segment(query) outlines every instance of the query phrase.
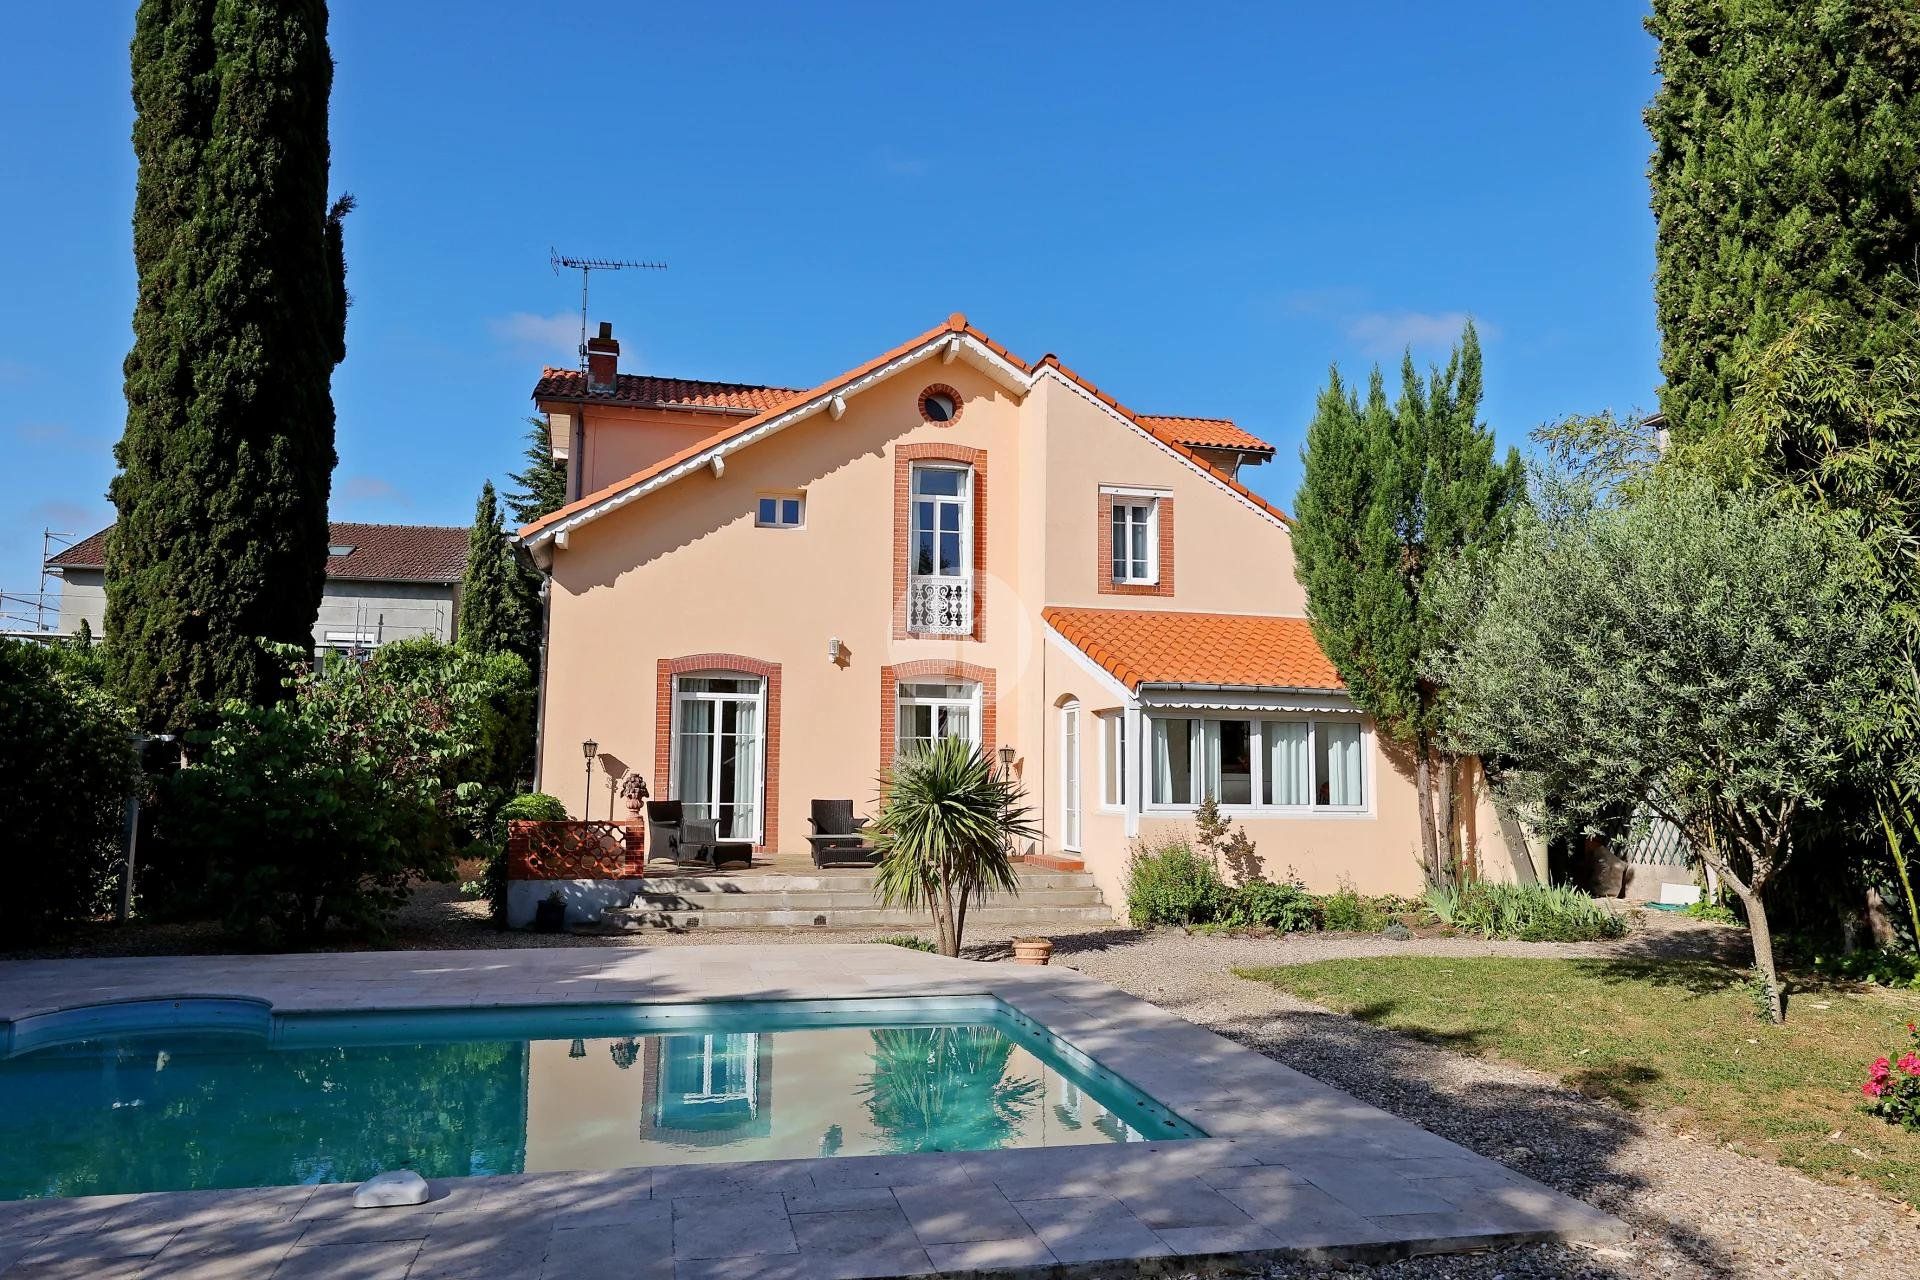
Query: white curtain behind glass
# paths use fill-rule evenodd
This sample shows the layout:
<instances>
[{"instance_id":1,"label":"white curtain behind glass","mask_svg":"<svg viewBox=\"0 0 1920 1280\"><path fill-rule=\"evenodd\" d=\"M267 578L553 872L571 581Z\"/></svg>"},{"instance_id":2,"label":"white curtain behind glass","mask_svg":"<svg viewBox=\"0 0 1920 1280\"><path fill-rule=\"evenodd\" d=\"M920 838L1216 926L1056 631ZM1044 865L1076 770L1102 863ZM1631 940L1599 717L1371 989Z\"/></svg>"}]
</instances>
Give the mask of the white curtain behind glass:
<instances>
[{"instance_id":1,"label":"white curtain behind glass","mask_svg":"<svg viewBox=\"0 0 1920 1280\"><path fill-rule=\"evenodd\" d=\"M679 708L678 758L674 766L678 796L691 816L712 817L712 764L713 718L716 704L704 700L682 699Z\"/></svg>"},{"instance_id":2,"label":"white curtain behind glass","mask_svg":"<svg viewBox=\"0 0 1920 1280\"><path fill-rule=\"evenodd\" d=\"M1269 722L1263 723L1263 734L1266 756L1263 789L1265 803L1279 806L1311 804L1309 741L1308 725L1304 722Z\"/></svg>"},{"instance_id":3,"label":"white curtain behind glass","mask_svg":"<svg viewBox=\"0 0 1920 1280\"><path fill-rule=\"evenodd\" d=\"M757 831L757 811L760 776L760 748L759 707L757 701L740 701L729 704L735 719L735 734L733 739L734 765L731 781L730 810L728 828L721 834L737 838L749 838Z\"/></svg>"},{"instance_id":4,"label":"white curtain behind glass","mask_svg":"<svg viewBox=\"0 0 1920 1280\"><path fill-rule=\"evenodd\" d=\"M1323 803L1333 806L1358 807L1364 804L1362 777L1361 734L1359 724L1343 722L1321 722L1316 726L1321 745L1320 760L1325 797Z\"/></svg>"}]
</instances>

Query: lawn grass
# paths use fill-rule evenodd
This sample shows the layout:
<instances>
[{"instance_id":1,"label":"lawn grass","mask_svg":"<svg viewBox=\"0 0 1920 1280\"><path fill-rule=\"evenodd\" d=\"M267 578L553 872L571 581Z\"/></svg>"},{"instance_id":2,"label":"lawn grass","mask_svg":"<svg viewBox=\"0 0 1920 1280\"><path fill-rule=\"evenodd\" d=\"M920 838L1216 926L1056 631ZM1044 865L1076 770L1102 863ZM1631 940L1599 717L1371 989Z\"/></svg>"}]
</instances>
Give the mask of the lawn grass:
<instances>
[{"instance_id":1,"label":"lawn grass","mask_svg":"<svg viewBox=\"0 0 1920 1280\"><path fill-rule=\"evenodd\" d=\"M1906 1133L1862 1113L1859 1087L1871 1059L1906 1041L1905 1023L1920 1017L1920 995L1828 986L1793 996L1784 1028L1758 1019L1746 971L1708 962L1478 958L1385 957L1237 971L1320 1005L1458 1052L1498 1057L1539 1070L1583 1091L1655 1115L1677 1129L1704 1134L1829 1182L1861 1181L1920 1208L1920 1134Z\"/></svg>"}]
</instances>

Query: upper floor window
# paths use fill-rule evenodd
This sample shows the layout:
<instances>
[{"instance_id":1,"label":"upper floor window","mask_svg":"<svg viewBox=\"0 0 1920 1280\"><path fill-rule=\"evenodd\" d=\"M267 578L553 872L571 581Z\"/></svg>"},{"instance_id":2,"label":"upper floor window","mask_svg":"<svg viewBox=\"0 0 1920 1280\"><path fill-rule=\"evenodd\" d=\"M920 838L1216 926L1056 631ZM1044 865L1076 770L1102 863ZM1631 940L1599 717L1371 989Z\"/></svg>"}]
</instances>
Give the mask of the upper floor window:
<instances>
[{"instance_id":1,"label":"upper floor window","mask_svg":"<svg viewBox=\"0 0 1920 1280\"><path fill-rule=\"evenodd\" d=\"M961 465L915 464L912 469L909 562L908 628L914 632L967 633L973 628L971 591L973 524L972 470Z\"/></svg>"},{"instance_id":2,"label":"upper floor window","mask_svg":"<svg viewBox=\"0 0 1920 1280\"><path fill-rule=\"evenodd\" d=\"M774 494L760 496L757 503L756 524L761 527L780 528L797 528L803 526L805 510L805 494Z\"/></svg>"},{"instance_id":3,"label":"upper floor window","mask_svg":"<svg viewBox=\"0 0 1920 1280\"><path fill-rule=\"evenodd\" d=\"M1158 578L1158 535L1155 499L1123 498L1115 497L1112 507L1112 572L1115 583L1152 585Z\"/></svg>"}]
</instances>

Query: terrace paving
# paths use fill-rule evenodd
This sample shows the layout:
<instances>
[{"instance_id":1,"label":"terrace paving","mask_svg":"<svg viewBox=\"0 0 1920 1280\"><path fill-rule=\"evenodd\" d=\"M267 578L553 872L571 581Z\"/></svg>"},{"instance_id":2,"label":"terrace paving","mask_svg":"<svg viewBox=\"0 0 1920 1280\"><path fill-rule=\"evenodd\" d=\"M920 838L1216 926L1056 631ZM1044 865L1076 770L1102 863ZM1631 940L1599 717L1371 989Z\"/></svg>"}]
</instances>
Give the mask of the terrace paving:
<instances>
[{"instance_id":1,"label":"terrace paving","mask_svg":"<svg viewBox=\"0 0 1920 1280\"><path fill-rule=\"evenodd\" d=\"M0 963L0 1020L111 1000L211 994L266 999L278 1012L532 1004L985 994L1001 998L1208 1132L1208 1138L1105 1146L780 1161L436 1180L424 1206L352 1210L350 1185L112 1196L0 1203L0 1276L391 1276L399 1278L648 1276L671 1280L971 1274L1114 1274L1116 1264L1176 1273L1283 1258L1377 1259L1537 1240L1613 1241L1625 1232L1616 1219L1171 1014L1071 970L945 960L891 946L843 945L143 958Z\"/></svg>"}]
</instances>

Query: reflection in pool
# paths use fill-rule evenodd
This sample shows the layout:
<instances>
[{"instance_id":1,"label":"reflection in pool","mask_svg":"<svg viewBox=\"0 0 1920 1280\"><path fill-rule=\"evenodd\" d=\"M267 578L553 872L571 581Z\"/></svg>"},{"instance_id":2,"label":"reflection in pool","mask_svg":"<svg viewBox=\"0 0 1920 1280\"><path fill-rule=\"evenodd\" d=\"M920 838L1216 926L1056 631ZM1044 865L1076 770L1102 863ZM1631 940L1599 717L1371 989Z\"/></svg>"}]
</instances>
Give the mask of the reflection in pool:
<instances>
[{"instance_id":1,"label":"reflection in pool","mask_svg":"<svg viewBox=\"0 0 1920 1280\"><path fill-rule=\"evenodd\" d=\"M263 1036L187 1028L125 1029L42 1045L0 1060L0 1198L361 1180L386 1168L411 1167L431 1177L760 1159L1069 1145L1194 1136L1198 1131L995 1001L887 1003L827 1010L774 1003L728 1007L600 1006L589 1009L390 1014L288 1016Z\"/></svg>"}]
</instances>

